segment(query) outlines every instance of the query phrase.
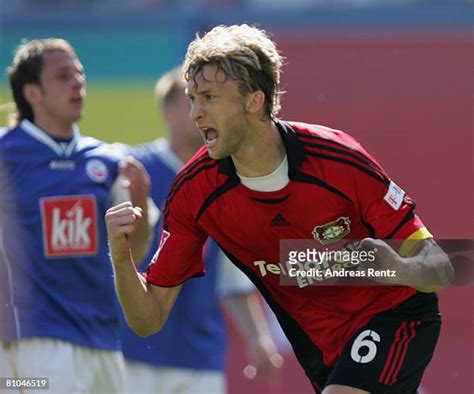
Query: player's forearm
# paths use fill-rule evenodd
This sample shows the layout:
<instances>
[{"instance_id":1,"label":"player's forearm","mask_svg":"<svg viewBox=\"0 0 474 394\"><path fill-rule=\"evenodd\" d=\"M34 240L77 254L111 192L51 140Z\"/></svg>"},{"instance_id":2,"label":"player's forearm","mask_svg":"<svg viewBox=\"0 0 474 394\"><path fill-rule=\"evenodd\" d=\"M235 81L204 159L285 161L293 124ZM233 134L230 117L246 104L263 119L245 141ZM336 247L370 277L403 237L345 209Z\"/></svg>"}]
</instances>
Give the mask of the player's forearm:
<instances>
[{"instance_id":1,"label":"player's forearm","mask_svg":"<svg viewBox=\"0 0 474 394\"><path fill-rule=\"evenodd\" d=\"M255 293L251 293L247 294L239 294L231 295L225 298L225 305L230 310L232 318L239 330L242 337L246 339L249 342L259 342L272 341L269 329L260 303Z\"/></svg>"},{"instance_id":2,"label":"player's forearm","mask_svg":"<svg viewBox=\"0 0 474 394\"><path fill-rule=\"evenodd\" d=\"M226 304L230 309L233 319L239 328L240 332L246 343L250 364L256 373L261 377L269 379L273 379L277 371L282 365L283 359L277 350L272 337L259 300L255 293L230 296L226 298Z\"/></svg>"},{"instance_id":3,"label":"player's forearm","mask_svg":"<svg viewBox=\"0 0 474 394\"><path fill-rule=\"evenodd\" d=\"M415 251L410 255L404 259L408 270L403 274L405 284L416 289L421 292L434 292L448 286L452 283L454 276L454 270L447 255L432 239L421 241Z\"/></svg>"},{"instance_id":4,"label":"player's forearm","mask_svg":"<svg viewBox=\"0 0 474 394\"><path fill-rule=\"evenodd\" d=\"M113 261L116 291L124 314L128 325L138 336L149 336L159 331L162 327L164 323L163 314L159 304L154 300L145 280L136 270L131 255L128 261L121 261L112 259Z\"/></svg>"}]
</instances>

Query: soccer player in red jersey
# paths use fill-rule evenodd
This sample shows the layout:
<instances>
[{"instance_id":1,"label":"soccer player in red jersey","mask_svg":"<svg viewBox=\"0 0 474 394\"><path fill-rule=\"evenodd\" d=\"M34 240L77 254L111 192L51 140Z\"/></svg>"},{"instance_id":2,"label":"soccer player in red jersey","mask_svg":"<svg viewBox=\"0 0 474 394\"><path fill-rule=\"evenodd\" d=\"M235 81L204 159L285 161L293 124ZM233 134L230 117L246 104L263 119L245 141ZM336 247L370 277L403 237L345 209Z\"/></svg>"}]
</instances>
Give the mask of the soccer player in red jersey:
<instances>
[{"instance_id":1,"label":"soccer player in red jersey","mask_svg":"<svg viewBox=\"0 0 474 394\"><path fill-rule=\"evenodd\" d=\"M449 284L453 269L446 255L437 245L414 211L415 204L388 176L375 159L348 134L321 126L279 120L275 117L279 109L279 79L282 60L274 44L264 31L246 25L217 27L189 45L184 67L192 116L206 144L178 174L170 191L164 213L164 229L157 252L144 277L137 273L131 257L128 235L134 231L136 220L131 213L131 205L126 203L110 209L106 216L117 291L129 325L140 335L151 335L163 326L184 281L205 274L202 258L202 246L209 235L219 244L233 263L247 275L262 293L277 317L316 392L327 394L366 393L415 393L436 346L441 323L435 291ZM281 281L290 271L279 256L280 240L312 239L324 246L343 240L362 240L351 245L353 252L376 252L377 270L397 274L373 277L380 286L328 286L311 284L308 279L298 281L296 286L284 286ZM395 250L383 240L398 240Z\"/></svg>"}]
</instances>

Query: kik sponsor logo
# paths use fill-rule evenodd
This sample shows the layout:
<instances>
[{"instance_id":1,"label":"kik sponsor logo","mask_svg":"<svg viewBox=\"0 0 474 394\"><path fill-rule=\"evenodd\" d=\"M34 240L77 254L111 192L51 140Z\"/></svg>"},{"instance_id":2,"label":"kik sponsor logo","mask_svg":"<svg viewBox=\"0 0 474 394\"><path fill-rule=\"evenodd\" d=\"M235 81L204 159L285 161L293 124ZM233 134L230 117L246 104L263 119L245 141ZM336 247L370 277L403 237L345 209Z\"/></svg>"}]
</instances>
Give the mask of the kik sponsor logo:
<instances>
[{"instance_id":1,"label":"kik sponsor logo","mask_svg":"<svg viewBox=\"0 0 474 394\"><path fill-rule=\"evenodd\" d=\"M97 217L96 200L94 195L78 195L76 196L59 196L44 198L40 200L40 205L42 217L43 239L44 252L47 257L52 257L92 255L96 254L98 249Z\"/></svg>"}]
</instances>

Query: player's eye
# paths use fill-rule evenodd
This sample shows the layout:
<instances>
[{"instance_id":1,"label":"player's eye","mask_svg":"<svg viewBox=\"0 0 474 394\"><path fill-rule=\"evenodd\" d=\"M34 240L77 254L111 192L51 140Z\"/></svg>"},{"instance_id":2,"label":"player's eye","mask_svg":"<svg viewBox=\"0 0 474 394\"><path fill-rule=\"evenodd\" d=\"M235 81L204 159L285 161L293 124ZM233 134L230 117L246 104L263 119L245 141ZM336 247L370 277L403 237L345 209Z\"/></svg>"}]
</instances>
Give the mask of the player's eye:
<instances>
[{"instance_id":1,"label":"player's eye","mask_svg":"<svg viewBox=\"0 0 474 394\"><path fill-rule=\"evenodd\" d=\"M70 78L70 74L68 73L61 73L57 75L57 79L61 81L66 81Z\"/></svg>"}]
</instances>

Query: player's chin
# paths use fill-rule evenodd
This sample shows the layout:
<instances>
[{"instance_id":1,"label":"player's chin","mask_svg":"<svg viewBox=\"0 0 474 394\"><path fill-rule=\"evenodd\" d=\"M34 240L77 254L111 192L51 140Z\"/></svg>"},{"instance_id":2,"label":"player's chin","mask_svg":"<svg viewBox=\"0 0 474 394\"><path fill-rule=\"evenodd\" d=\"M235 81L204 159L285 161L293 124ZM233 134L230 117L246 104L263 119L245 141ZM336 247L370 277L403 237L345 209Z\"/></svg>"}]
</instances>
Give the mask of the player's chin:
<instances>
[{"instance_id":1,"label":"player's chin","mask_svg":"<svg viewBox=\"0 0 474 394\"><path fill-rule=\"evenodd\" d=\"M221 150L220 150L215 147L212 148L208 147L208 153L211 158L215 160L220 160L228 156L228 154L227 154Z\"/></svg>"},{"instance_id":2,"label":"player's chin","mask_svg":"<svg viewBox=\"0 0 474 394\"><path fill-rule=\"evenodd\" d=\"M84 115L84 111L83 110L79 110L71 113L69 117L71 122L76 122L80 120L83 116Z\"/></svg>"},{"instance_id":3,"label":"player's chin","mask_svg":"<svg viewBox=\"0 0 474 394\"><path fill-rule=\"evenodd\" d=\"M71 120L76 121L80 120L84 114L84 107L81 105L75 104L77 105L73 105L68 112L68 116Z\"/></svg>"}]
</instances>

